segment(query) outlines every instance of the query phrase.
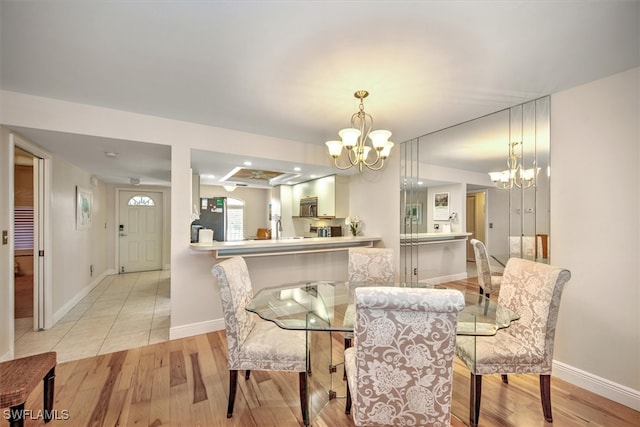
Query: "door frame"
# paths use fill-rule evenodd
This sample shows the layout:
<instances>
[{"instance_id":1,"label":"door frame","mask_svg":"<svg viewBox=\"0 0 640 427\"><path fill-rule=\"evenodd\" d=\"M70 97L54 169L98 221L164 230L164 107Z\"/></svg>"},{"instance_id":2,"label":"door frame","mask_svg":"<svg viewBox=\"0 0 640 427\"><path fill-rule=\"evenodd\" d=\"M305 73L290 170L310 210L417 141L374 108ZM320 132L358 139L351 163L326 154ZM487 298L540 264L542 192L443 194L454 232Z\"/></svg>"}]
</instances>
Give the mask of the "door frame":
<instances>
[{"instance_id":1,"label":"door frame","mask_svg":"<svg viewBox=\"0 0 640 427\"><path fill-rule=\"evenodd\" d=\"M169 233L168 230L169 225L167 201L169 198L168 189L164 188L130 186L132 187L116 187L114 195L115 197L114 203L115 211L114 216L115 220L114 225L114 231L115 269L117 274L120 274L120 254L119 235L120 213L120 194L122 191L143 193L148 192L161 193L162 202L161 241L161 249L160 253L161 263L161 269L166 270L170 269L170 264L165 264L166 245ZM190 233L190 230L185 231Z\"/></svg>"},{"instance_id":2,"label":"door frame","mask_svg":"<svg viewBox=\"0 0 640 427\"><path fill-rule=\"evenodd\" d=\"M34 315L33 320L34 330L47 329L53 327L53 310L52 297L53 293L52 274L52 238L51 215L52 155L25 139L18 134L11 132L10 137L12 156L11 163L12 171L15 166L14 154L15 146L33 155L34 159L38 159L39 166L34 165L34 260L33 264L34 270ZM10 202L10 235L13 236L15 232L14 227L14 201L13 198ZM15 306L14 295L16 285L11 275L10 283L11 307ZM13 260L15 254L13 246L10 252ZM40 250L44 251L44 257L37 256ZM12 331L15 326L12 314ZM10 184L15 186L15 181Z\"/></svg>"}]
</instances>

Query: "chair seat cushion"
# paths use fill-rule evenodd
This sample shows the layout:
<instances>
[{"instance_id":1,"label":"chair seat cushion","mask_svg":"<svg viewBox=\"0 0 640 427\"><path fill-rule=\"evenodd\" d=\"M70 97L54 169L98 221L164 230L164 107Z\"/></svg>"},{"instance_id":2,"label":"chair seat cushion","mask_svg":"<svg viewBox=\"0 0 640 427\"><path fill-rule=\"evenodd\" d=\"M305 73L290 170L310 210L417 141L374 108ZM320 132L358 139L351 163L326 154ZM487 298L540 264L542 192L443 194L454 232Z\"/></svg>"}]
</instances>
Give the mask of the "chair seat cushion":
<instances>
[{"instance_id":1,"label":"chair seat cushion","mask_svg":"<svg viewBox=\"0 0 640 427\"><path fill-rule=\"evenodd\" d=\"M456 354L469 368L475 375L496 374L508 374L529 373L550 374L551 370L545 366L543 355L531 351L531 346L506 333L506 330L499 330L495 336L486 337L482 336L476 337L458 336L456 342Z\"/></svg>"},{"instance_id":2,"label":"chair seat cushion","mask_svg":"<svg viewBox=\"0 0 640 427\"><path fill-rule=\"evenodd\" d=\"M275 323L266 321L257 321L240 347L237 369L287 371L293 371L302 372L306 370L306 335L304 331L285 330L279 327Z\"/></svg>"}]
</instances>

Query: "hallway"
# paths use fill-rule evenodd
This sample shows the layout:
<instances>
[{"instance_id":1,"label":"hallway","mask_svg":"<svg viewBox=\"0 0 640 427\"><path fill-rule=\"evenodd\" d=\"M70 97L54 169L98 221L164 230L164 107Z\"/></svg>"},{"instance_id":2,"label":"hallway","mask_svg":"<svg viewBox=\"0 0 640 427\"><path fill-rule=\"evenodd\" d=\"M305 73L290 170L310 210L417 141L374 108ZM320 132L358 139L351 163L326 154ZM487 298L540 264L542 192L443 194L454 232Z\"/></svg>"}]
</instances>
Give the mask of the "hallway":
<instances>
[{"instance_id":1,"label":"hallway","mask_svg":"<svg viewBox=\"0 0 640 427\"><path fill-rule=\"evenodd\" d=\"M166 341L169 339L170 316L170 270L108 275L84 298L50 330L34 332L32 328L33 319L31 317L15 319L15 358L48 351L57 351L58 362L69 361Z\"/></svg>"}]
</instances>

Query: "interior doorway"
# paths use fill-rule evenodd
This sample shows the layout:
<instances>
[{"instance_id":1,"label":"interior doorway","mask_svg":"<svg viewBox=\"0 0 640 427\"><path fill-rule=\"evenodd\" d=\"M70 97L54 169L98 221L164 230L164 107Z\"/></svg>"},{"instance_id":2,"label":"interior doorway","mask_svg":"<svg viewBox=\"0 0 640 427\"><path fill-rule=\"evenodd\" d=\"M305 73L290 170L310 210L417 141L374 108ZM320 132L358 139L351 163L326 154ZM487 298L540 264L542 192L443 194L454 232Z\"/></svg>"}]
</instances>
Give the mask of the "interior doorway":
<instances>
[{"instance_id":1,"label":"interior doorway","mask_svg":"<svg viewBox=\"0 0 640 427\"><path fill-rule=\"evenodd\" d=\"M17 147L14 152L14 278L14 319L32 318L34 314L34 188L34 165L35 156Z\"/></svg>"},{"instance_id":2,"label":"interior doorway","mask_svg":"<svg viewBox=\"0 0 640 427\"><path fill-rule=\"evenodd\" d=\"M14 276L12 292L14 311L14 318L26 318L31 314L33 331L50 328L53 324L50 297L51 291L50 279L51 269L49 253L51 247L49 230L50 214L46 207L50 205L50 190L51 176L49 155L34 145L15 134L10 135L13 148L13 162L14 178L13 183L14 197L12 208L14 245L13 249L14 263Z\"/></svg>"},{"instance_id":3,"label":"interior doorway","mask_svg":"<svg viewBox=\"0 0 640 427\"><path fill-rule=\"evenodd\" d=\"M481 191L479 192L468 192L466 198L466 210L467 214L466 219L466 230L471 234L468 239L466 249L467 247L466 254L467 262L475 262L475 257L473 249L470 243L470 239L476 239L486 243L486 192Z\"/></svg>"}]
</instances>

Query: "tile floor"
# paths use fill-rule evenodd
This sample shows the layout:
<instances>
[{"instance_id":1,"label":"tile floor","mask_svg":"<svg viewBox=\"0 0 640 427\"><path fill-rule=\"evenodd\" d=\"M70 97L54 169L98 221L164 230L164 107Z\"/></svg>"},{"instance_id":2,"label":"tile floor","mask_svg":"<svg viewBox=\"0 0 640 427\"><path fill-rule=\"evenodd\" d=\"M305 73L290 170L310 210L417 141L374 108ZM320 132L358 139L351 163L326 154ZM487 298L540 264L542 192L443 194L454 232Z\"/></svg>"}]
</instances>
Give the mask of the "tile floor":
<instances>
[{"instance_id":1,"label":"tile floor","mask_svg":"<svg viewBox=\"0 0 640 427\"><path fill-rule=\"evenodd\" d=\"M51 329L37 332L32 330L32 318L15 319L15 358L47 351L56 351L59 362L79 359L169 340L170 314L170 271L151 271L107 276L84 298Z\"/></svg>"}]
</instances>

